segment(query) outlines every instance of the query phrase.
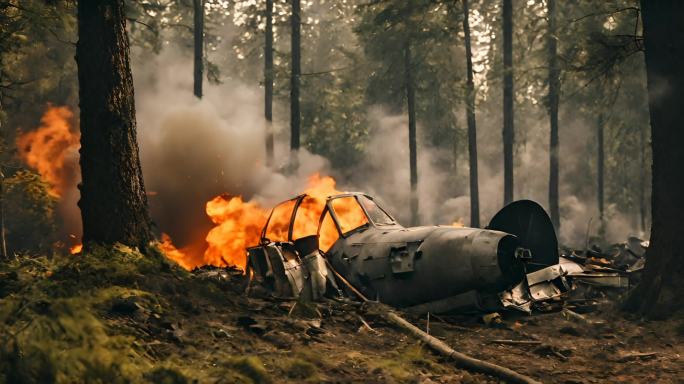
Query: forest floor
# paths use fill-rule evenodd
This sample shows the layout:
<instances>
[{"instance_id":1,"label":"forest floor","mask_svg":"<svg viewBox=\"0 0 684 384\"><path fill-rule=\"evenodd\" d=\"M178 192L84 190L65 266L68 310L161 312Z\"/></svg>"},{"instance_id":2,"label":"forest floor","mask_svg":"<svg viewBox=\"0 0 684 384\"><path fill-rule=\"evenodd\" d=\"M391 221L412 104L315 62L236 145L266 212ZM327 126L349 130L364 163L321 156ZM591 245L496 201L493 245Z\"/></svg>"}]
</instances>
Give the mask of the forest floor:
<instances>
[{"instance_id":1,"label":"forest floor","mask_svg":"<svg viewBox=\"0 0 684 384\"><path fill-rule=\"evenodd\" d=\"M190 274L156 254L145 256L124 247L113 249L100 249L84 255L55 257L22 257L0 266L0 383L72 382L237 383L295 383L306 382L349 383L499 383L498 379L457 368L451 362L432 353L426 346L369 313L359 303L330 301L314 305L265 298L249 298L244 295L245 278L238 270L208 270ZM561 312L527 316L505 314L501 323L488 326L481 322L481 316L430 317L429 332L463 353L499 364L547 383L657 382L662 383L681 383L684 370L684 320L681 316L665 321L629 320L609 304L585 316L585 321L565 318ZM426 330L427 318L406 317L415 325ZM502 344L496 340L526 340L528 344Z\"/></svg>"}]
</instances>

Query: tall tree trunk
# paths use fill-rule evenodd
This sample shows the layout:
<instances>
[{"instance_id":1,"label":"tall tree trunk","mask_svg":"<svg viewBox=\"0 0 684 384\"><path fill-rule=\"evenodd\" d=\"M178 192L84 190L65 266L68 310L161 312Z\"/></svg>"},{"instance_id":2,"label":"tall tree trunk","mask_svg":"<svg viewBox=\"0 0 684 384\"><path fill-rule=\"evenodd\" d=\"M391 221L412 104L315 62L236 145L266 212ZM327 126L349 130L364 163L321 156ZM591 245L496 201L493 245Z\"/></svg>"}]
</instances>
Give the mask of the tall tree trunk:
<instances>
[{"instance_id":1,"label":"tall tree trunk","mask_svg":"<svg viewBox=\"0 0 684 384\"><path fill-rule=\"evenodd\" d=\"M513 27L512 12L512 0L503 0L503 106L503 143L504 165L504 205L513 201L514 189L514 170L513 157L514 135L514 121L513 98L514 92L513 75L512 52L512 31Z\"/></svg>"},{"instance_id":2,"label":"tall tree trunk","mask_svg":"<svg viewBox=\"0 0 684 384\"><path fill-rule=\"evenodd\" d=\"M273 89L274 82L273 59L273 0L266 0L266 23L265 36L264 67L265 103L264 115L266 122L266 162L268 166L273 166L274 148L274 137L272 123Z\"/></svg>"},{"instance_id":3,"label":"tall tree trunk","mask_svg":"<svg viewBox=\"0 0 684 384\"><path fill-rule=\"evenodd\" d=\"M300 0L292 0L291 31L291 84L290 97L291 143L290 148L292 152L298 151L300 144L300 127L301 123L300 108L300 87L301 65L301 17Z\"/></svg>"},{"instance_id":4,"label":"tall tree trunk","mask_svg":"<svg viewBox=\"0 0 684 384\"><path fill-rule=\"evenodd\" d=\"M4 196L4 187L5 177L2 169L0 165L0 249L3 258L8 258L6 242L5 218L4 205L5 207Z\"/></svg>"},{"instance_id":5,"label":"tall tree trunk","mask_svg":"<svg viewBox=\"0 0 684 384\"><path fill-rule=\"evenodd\" d=\"M5 225L4 202L4 175L1 163L0 165L0 251L2 251L2 257L7 258L6 236ZM5 150L4 134L2 120L0 117L0 143L3 147L0 149ZM0 85L3 81L3 56L0 52ZM3 91L0 87L0 115L2 115L3 107Z\"/></svg>"},{"instance_id":6,"label":"tall tree trunk","mask_svg":"<svg viewBox=\"0 0 684 384\"><path fill-rule=\"evenodd\" d=\"M639 144L640 148L639 161L640 166L639 167L639 214L640 230L645 233L646 231L646 182L646 134L645 130L642 126L640 129Z\"/></svg>"},{"instance_id":7,"label":"tall tree trunk","mask_svg":"<svg viewBox=\"0 0 684 384\"><path fill-rule=\"evenodd\" d=\"M684 28L681 22L681 16L684 12L684 1L660 1L642 0L641 5L649 97L653 162L652 167L652 224L650 246L646 252L646 264L641 282L626 301L626 308L654 317L664 317L681 310L684 304L684 249L681 245L681 221L684 216L684 181L681 176L681 166L684 162L684 152L680 149L684 140L684 112L681 107L681 102L684 98L684 68L681 64L684 53Z\"/></svg>"},{"instance_id":8,"label":"tall tree trunk","mask_svg":"<svg viewBox=\"0 0 684 384\"><path fill-rule=\"evenodd\" d=\"M605 163L604 131L604 120L603 113L600 111L597 119L597 200L599 212L599 215L601 226L603 226L604 214L604 185Z\"/></svg>"},{"instance_id":9,"label":"tall tree trunk","mask_svg":"<svg viewBox=\"0 0 684 384\"><path fill-rule=\"evenodd\" d=\"M559 198L559 128L558 119L560 88L560 70L558 64L557 54L556 17L556 0L547 0L548 14L548 33L547 38L549 67L548 92L548 103L550 123L550 142L549 153L550 157L549 188L549 200L550 216L553 224L558 232L560 225Z\"/></svg>"},{"instance_id":10,"label":"tall tree trunk","mask_svg":"<svg viewBox=\"0 0 684 384\"><path fill-rule=\"evenodd\" d=\"M81 197L79 203L83 225L83 239L86 246L92 242L108 244L119 242L127 245L145 247L152 238L150 221L136 138L136 124L133 82L129 62L129 44L126 32L126 19L123 0L78 1L78 40L76 52L79 84L81 144L80 161L82 180L80 187Z\"/></svg>"},{"instance_id":11,"label":"tall tree trunk","mask_svg":"<svg viewBox=\"0 0 684 384\"><path fill-rule=\"evenodd\" d=\"M193 0L194 16L194 95L199 98L202 98L203 94L203 52L204 16L204 9L203 0Z\"/></svg>"},{"instance_id":12,"label":"tall tree trunk","mask_svg":"<svg viewBox=\"0 0 684 384\"><path fill-rule=\"evenodd\" d=\"M466 97L466 113L468 138L469 160L470 194L470 209L471 213L470 222L471 227L480 227L479 210L478 166L477 145L477 134L475 112L475 90L473 76L473 69L470 32L469 19L469 7L468 0L463 0L463 26L465 37L465 49L467 70Z\"/></svg>"},{"instance_id":13,"label":"tall tree trunk","mask_svg":"<svg viewBox=\"0 0 684 384\"><path fill-rule=\"evenodd\" d=\"M411 225L415 226L419 224L417 189L418 172L417 171L417 154L416 131L415 91L414 87L410 40L407 38L405 44L404 55L405 85L407 98L408 120L409 155L410 169L410 197Z\"/></svg>"}]
</instances>

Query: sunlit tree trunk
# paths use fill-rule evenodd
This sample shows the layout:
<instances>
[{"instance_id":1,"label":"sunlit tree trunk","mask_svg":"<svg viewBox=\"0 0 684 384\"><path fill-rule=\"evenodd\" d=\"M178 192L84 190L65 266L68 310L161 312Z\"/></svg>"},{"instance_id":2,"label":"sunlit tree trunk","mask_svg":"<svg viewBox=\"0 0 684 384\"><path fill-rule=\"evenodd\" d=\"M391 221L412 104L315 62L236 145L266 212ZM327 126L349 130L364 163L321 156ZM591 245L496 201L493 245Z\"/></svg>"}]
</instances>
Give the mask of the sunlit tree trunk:
<instances>
[{"instance_id":1,"label":"sunlit tree trunk","mask_svg":"<svg viewBox=\"0 0 684 384\"><path fill-rule=\"evenodd\" d=\"M291 142L290 149L294 152L298 151L300 144L300 127L301 123L300 106L300 88L301 66L301 17L300 0L292 0L291 31L291 83L290 98Z\"/></svg>"},{"instance_id":2,"label":"sunlit tree trunk","mask_svg":"<svg viewBox=\"0 0 684 384\"><path fill-rule=\"evenodd\" d=\"M652 168L652 222L650 246L646 252L646 264L641 282L632 293L626 303L626 308L651 317L664 317L681 310L684 303L684 248L681 243L681 223L684 216L684 182L681 169L684 162L684 152L680 149L684 140L684 112L681 103L684 98L684 67L680 64L684 54L684 27L680 19L684 13L684 2L671 0L667 1L641 0L641 6L648 84L653 163Z\"/></svg>"},{"instance_id":3,"label":"sunlit tree trunk","mask_svg":"<svg viewBox=\"0 0 684 384\"><path fill-rule=\"evenodd\" d=\"M79 84L81 144L80 161L82 180L80 187L81 197L79 202L83 225L83 239L87 247L91 243L113 244L119 242L127 245L143 247L152 239L148 209L136 138L136 122L133 83L129 61L129 44L126 32L126 19L123 0L78 1L78 40L76 52Z\"/></svg>"},{"instance_id":4,"label":"sunlit tree trunk","mask_svg":"<svg viewBox=\"0 0 684 384\"><path fill-rule=\"evenodd\" d=\"M203 0L193 0L194 16L194 95L199 98L201 98L203 94L203 48L204 18L204 11Z\"/></svg>"},{"instance_id":5,"label":"sunlit tree trunk","mask_svg":"<svg viewBox=\"0 0 684 384\"><path fill-rule=\"evenodd\" d=\"M475 90L473 76L473 69L471 45L468 0L463 0L463 23L465 46L467 79L466 90L466 110L469 156L470 206L471 215L470 222L471 227L480 227L479 212L478 166L477 145L477 134L475 112Z\"/></svg>"},{"instance_id":6,"label":"sunlit tree trunk","mask_svg":"<svg viewBox=\"0 0 684 384\"><path fill-rule=\"evenodd\" d=\"M514 119L513 98L514 92L513 75L512 52L512 28L513 24L512 15L512 0L503 0L503 144L504 166L504 204L508 204L513 200L514 178L513 150L514 142Z\"/></svg>"},{"instance_id":7,"label":"sunlit tree trunk","mask_svg":"<svg viewBox=\"0 0 684 384\"><path fill-rule=\"evenodd\" d=\"M264 67L265 108L264 112L266 123L266 159L268 167L273 165L274 149L274 139L272 123L273 91L273 29L273 0L266 0L266 21L265 36Z\"/></svg>"},{"instance_id":8,"label":"sunlit tree trunk","mask_svg":"<svg viewBox=\"0 0 684 384\"><path fill-rule=\"evenodd\" d=\"M560 88L560 73L557 56L556 15L556 0L547 0L548 14L548 33L547 37L549 70L548 89L548 107L550 122L550 140L549 153L550 157L549 188L549 200L550 216L552 221L557 231L560 227L559 196L559 126L558 119Z\"/></svg>"},{"instance_id":9,"label":"sunlit tree trunk","mask_svg":"<svg viewBox=\"0 0 684 384\"><path fill-rule=\"evenodd\" d=\"M416 121L415 100L415 93L411 53L411 43L407 37L404 50L404 57L405 85L407 98L408 120L409 151L410 171L410 199L411 221L412 226L418 225L419 221L418 213L417 182L418 178L417 165Z\"/></svg>"}]
</instances>

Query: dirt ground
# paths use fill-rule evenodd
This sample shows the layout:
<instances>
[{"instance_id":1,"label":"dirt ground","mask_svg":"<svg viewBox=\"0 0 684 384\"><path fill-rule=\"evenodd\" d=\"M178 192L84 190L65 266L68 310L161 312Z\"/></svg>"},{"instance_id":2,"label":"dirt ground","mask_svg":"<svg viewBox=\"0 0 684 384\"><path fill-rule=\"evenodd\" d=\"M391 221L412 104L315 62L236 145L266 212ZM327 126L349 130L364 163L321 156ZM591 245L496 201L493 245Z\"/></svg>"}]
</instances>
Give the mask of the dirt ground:
<instances>
[{"instance_id":1,"label":"dirt ground","mask_svg":"<svg viewBox=\"0 0 684 384\"><path fill-rule=\"evenodd\" d=\"M361 303L332 301L311 305L261 296L257 298L244 296L245 278L237 271L190 274L176 267L127 251L116 253L108 252L62 262L26 258L0 268L0 383L68 382L245 383L499 383L499 379L463 370L432 352L426 346L363 309ZM684 382L684 319L680 317L654 323L627 318L608 304L580 319L567 317L560 311L529 316L505 313L500 323L485 325L480 315L430 316L429 332L458 351L502 365L546 383L677 383ZM427 330L427 318L407 317L414 325Z\"/></svg>"},{"instance_id":2,"label":"dirt ground","mask_svg":"<svg viewBox=\"0 0 684 384\"><path fill-rule=\"evenodd\" d=\"M330 301L310 307L294 302L236 296L229 307L204 307L194 320L184 321L185 342L197 355L193 359L205 361L208 366L217 362L213 350L201 350L207 343L222 353L257 356L263 364L265 378L274 382L299 382L358 383L363 382L386 383L498 383L497 379L463 370L433 353L426 346L375 317L367 315L360 304ZM604 383L609 382L642 383L646 382L673 383L684 382L684 349L681 319L657 322L628 320L608 303L594 312L582 315L585 319L569 318L562 311L530 315L506 313L499 324L484 325L480 315L460 316L430 316L429 333L446 342L457 350L477 358L490 361L548 383ZM429 327L427 318L406 317L422 329ZM523 340L527 344L504 344Z\"/></svg>"}]
</instances>

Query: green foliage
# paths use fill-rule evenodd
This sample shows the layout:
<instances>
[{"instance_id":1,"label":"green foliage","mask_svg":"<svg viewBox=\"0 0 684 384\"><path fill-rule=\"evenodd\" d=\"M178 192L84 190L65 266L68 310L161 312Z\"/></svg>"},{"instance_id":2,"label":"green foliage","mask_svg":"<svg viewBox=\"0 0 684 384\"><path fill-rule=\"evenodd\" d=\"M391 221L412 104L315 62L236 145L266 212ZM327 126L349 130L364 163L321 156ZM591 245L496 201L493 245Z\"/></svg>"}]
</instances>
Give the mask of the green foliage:
<instances>
[{"instance_id":1,"label":"green foliage","mask_svg":"<svg viewBox=\"0 0 684 384\"><path fill-rule=\"evenodd\" d=\"M4 180L3 186L5 194L4 198L6 233L9 253L22 250L43 251L47 250L55 240L56 223L55 210L56 198L49 193L49 187L36 173L26 170L20 170Z\"/></svg>"}]
</instances>

